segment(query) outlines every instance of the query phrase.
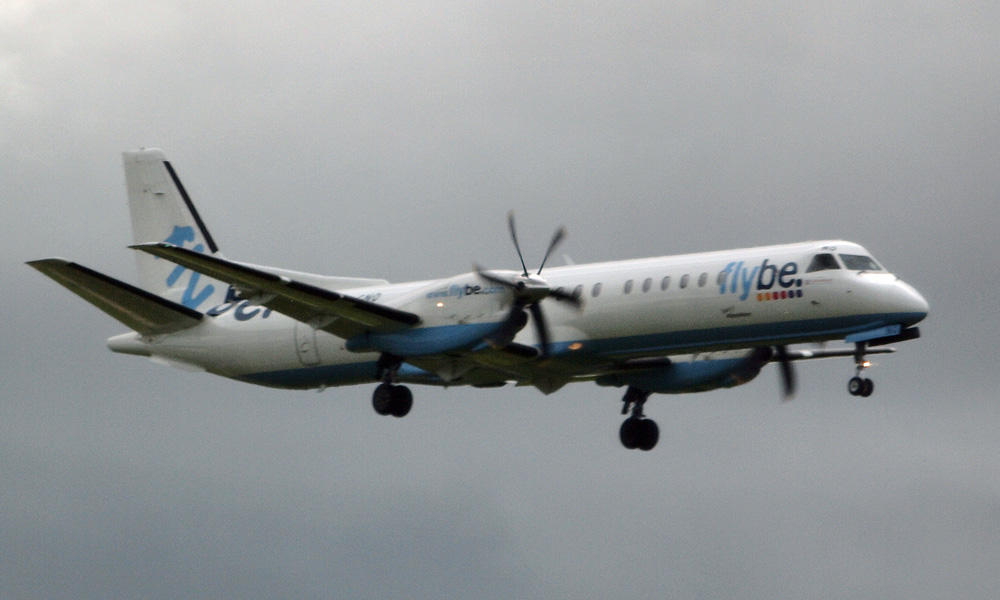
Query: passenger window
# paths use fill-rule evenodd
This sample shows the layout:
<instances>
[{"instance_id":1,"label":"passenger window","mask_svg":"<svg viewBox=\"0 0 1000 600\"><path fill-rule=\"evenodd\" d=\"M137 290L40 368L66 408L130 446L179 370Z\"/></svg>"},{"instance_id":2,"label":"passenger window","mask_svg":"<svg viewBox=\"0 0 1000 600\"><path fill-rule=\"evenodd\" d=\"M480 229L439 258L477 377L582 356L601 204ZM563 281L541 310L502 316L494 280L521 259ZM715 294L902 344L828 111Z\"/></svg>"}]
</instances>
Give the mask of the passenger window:
<instances>
[{"instance_id":1,"label":"passenger window","mask_svg":"<svg viewBox=\"0 0 1000 600\"><path fill-rule=\"evenodd\" d=\"M702 273L699 277L698 282L698 286L700 287L704 287L707 281L708 277L708 273Z\"/></svg>"},{"instance_id":2,"label":"passenger window","mask_svg":"<svg viewBox=\"0 0 1000 600\"><path fill-rule=\"evenodd\" d=\"M870 257L861 255L840 254L840 257L847 269L863 271L878 271L883 269Z\"/></svg>"},{"instance_id":3,"label":"passenger window","mask_svg":"<svg viewBox=\"0 0 1000 600\"><path fill-rule=\"evenodd\" d=\"M596 298L600 295L602 285L599 281L598 283L595 283L592 289L592 296Z\"/></svg>"},{"instance_id":4,"label":"passenger window","mask_svg":"<svg viewBox=\"0 0 1000 600\"><path fill-rule=\"evenodd\" d=\"M626 294L630 294L632 290L633 286L633 280L630 279L625 282L624 287L624 293Z\"/></svg>"},{"instance_id":5,"label":"passenger window","mask_svg":"<svg viewBox=\"0 0 1000 600\"><path fill-rule=\"evenodd\" d=\"M652 283L652 278L646 278L643 283L642 288L643 293L650 291Z\"/></svg>"},{"instance_id":6,"label":"passenger window","mask_svg":"<svg viewBox=\"0 0 1000 600\"><path fill-rule=\"evenodd\" d=\"M680 288L683 289L687 287L690 278L689 274L684 274L681 278L679 284Z\"/></svg>"},{"instance_id":7,"label":"passenger window","mask_svg":"<svg viewBox=\"0 0 1000 600\"><path fill-rule=\"evenodd\" d=\"M721 286L724 284L729 273L730 272L723 270L725 271L720 271L717 277L717 284Z\"/></svg>"},{"instance_id":8,"label":"passenger window","mask_svg":"<svg viewBox=\"0 0 1000 600\"><path fill-rule=\"evenodd\" d=\"M579 299L582 295L583 291L583 287L582 285L578 285L574 288L573 293L573 295Z\"/></svg>"},{"instance_id":9,"label":"passenger window","mask_svg":"<svg viewBox=\"0 0 1000 600\"><path fill-rule=\"evenodd\" d=\"M666 276L662 278L661 283L661 291L665 291L669 288L670 280L670 276Z\"/></svg>"},{"instance_id":10,"label":"passenger window","mask_svg":"<svg viewBox=\"0 0 1000 600\"><path fill-rule=\"evenodd\" d=\"M824 253L815 255L806 270L807 273L825 270L839 269L840 268L834 256L828 253Z\"/></svg>"}]
</instances>

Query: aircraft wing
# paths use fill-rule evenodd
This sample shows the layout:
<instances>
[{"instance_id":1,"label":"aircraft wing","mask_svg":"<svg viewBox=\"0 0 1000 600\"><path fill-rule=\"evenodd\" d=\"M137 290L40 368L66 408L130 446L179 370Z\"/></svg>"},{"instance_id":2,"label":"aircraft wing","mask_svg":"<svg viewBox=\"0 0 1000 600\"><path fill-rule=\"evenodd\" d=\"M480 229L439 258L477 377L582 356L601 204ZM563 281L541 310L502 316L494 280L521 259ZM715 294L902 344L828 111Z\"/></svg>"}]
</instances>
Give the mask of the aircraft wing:
<instances>
[{"instance_id":1,"label":"aircraft wing","mask_svg":"<svg viewBox=\"0 0 1000 600\"><path fill-rule=\"evenodd\" d=\"M28 264L122 323L143 335L155 335L171 333L197 325L203 317L202 313L166 299L73 262L58 258L48 258L28 262Z\"/></svg>"},{"instance_id":2,"label":"aircraft wing","mask_svg":"<svg viewBox=\"0 0 1000 600\"><path fill-rule=\"evenodd\" d=\"M857 350L850 348L841 348L833 349L817 348L815 349L788 349L787 354L789 360L806 360L823 358L844 357L854 356ZM864 355L894 353L896 348L865 348ZM776 356L771 362L777 361Z\"/></svg>"},{"instance_id":3,"label":"aircraft wing","mask_svg":"<svg viewBox=\"0 0 1000 600\"><path fill-rule=\"evenodd\" d=\"M627 359L623 361L591 356L580 362L569 356L554 356L539 362L537 349L519 344L511 344L500 348L485 346L471 352L459 355L434 355L406 359L409 363L441 376L449 372L454 373L462 383L485 387L516 381L518 385L531 385L546 394L552 393L571 381L593 380L603 375L668 368L673 362L669 356ZM787 358L792 361L855 356L854 348L815 349L787 349ZM895 352L895 348L868 348L865 354L885 354ZM770 357L766 362L778 362L777 357Z\"/></svg>"},{"instance_id":4,"label":"aircraft wing","mask_svg":"<svg viewBox=\"0 0 1000 600\"><path fill-rule=\"evenodd\" d=\"M393 332L409 328L421 322L418 315L331 291L246 265L161 242L134 245L130 247L162 258L232 285L245 297L256 303L343 338L349 338L365 332Z\"/></svg>"},{"instance_id":5,"label":"aircraft wing","mask_svg":"<svg viewBox=\"0 0 1000 600\"><path fill-rule=\"evenodd\" d=\"M556 357L538 361L539 351L534 347L512 343L502 347L494 347L486 345L467 353L450 353L406 358L407 362L449 381L454 377L456 381L480 387L492 387L515 381L519 385L534 386L544 393L549 394L559 389L567 383L580 378L581 366Z\"/></svg>"}]
</instances>

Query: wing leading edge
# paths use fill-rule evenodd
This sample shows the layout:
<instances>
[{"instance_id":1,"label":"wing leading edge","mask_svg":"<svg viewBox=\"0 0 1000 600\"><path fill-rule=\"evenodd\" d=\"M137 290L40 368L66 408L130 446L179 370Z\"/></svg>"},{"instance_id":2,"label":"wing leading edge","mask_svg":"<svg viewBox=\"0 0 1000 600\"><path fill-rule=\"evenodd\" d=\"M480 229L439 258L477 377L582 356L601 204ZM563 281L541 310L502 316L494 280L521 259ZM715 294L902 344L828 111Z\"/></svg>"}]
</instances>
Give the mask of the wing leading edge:
<instances>
[{"instance_id":1,"label":"wing leading edge","mask_svg":"<svg viewBox=\"0 0 1000 600\"><path fill-rule=\"evenodd\" d=\"M157 256L232 285L245 297L251 299L256 303L343 338L350 338L368 331L383 333L405 330L419 324L421 319L418 315L335 292L246 265L161 242L135 245L131 248Z\"/></svg>"},{"instance_id":2,"label":"wing leading edge","mask_svg":"<svg viewBox=\"0 0 1000 600\"><path fill-rule=\"evenodd\" d=\"M203 317L202 313L73 262L58 258L48 258L27 262L28 265L36 269L125 325L143 335L158 335L176 332L197 325Z\"/></svg>"}]
</instances>

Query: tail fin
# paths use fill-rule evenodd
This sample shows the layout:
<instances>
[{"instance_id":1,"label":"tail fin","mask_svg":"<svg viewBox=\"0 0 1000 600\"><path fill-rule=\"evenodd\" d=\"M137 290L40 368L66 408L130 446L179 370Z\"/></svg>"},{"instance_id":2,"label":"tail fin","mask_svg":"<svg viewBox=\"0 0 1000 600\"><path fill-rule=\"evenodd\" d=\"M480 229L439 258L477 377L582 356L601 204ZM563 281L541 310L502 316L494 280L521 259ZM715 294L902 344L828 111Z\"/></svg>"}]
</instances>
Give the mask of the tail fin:
<instances>
[{"instance_id":1,"label":"tail fin","mask_svg":"<svg viewBox=\"0 0 1000 600\"><path fill-rule=\"evenodd\" d=\"M218 248L187 193L176 172L161 150L152 148L123 153L123 158L131 219L135 243L164 242L217 256ZM228 285L164 260L142 253L136 253L137 267L141 285L149 291L192 309L205 309L225 301Z\"/></svg>"}]
</instances>

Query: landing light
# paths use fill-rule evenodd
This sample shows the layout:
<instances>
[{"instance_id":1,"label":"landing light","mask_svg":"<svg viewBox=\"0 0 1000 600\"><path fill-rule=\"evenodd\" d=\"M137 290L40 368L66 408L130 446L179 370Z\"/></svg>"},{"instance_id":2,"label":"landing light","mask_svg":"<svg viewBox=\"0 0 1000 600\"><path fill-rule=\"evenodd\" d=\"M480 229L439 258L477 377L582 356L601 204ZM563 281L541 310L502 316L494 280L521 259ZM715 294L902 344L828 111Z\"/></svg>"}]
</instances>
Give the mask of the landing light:
<instances>
[{"instance_id":1,"label":"landing light","mask_svg":"<svg viewBox=\"0 0 1000 600\"><path fill-rule=\"evenodd\" d=\"M872 363L870 360L866 360L862 361L861 365L863 368L867 368L871 367Z\"/></svg>"},{"instance_id":2,"label":"landing light","mask_svg":"<svg viewBox=\"0 0 1000 600\"><path fill-rule=\"evenodd\" d=\"M444 307L444 303L442 301L438 301L436 304L436 305L438 308L442 308Z\"/></svg>"},{"instance_id":3,"label":"landing light","mask_svg":"<svg viewBox=\"0 0 1000 600\"><path fill-rule=\"evenodd\" d=\"M584 345L580 342L572 342L568 347L569 350L573 351L581 349Z\"/></svg>"}]
</instances>

